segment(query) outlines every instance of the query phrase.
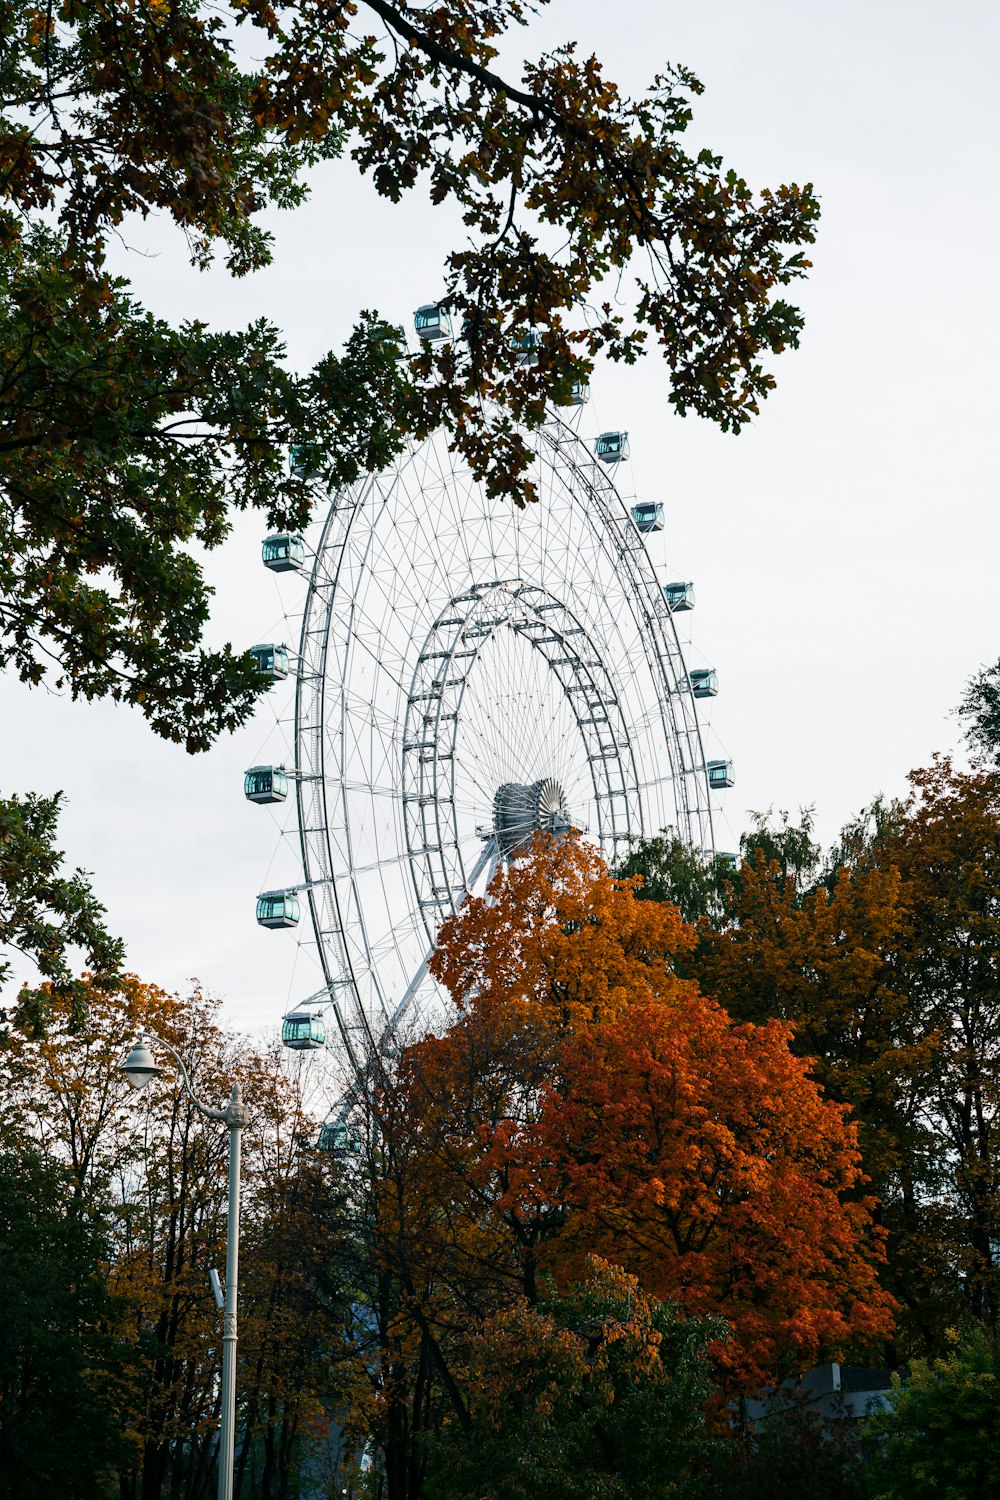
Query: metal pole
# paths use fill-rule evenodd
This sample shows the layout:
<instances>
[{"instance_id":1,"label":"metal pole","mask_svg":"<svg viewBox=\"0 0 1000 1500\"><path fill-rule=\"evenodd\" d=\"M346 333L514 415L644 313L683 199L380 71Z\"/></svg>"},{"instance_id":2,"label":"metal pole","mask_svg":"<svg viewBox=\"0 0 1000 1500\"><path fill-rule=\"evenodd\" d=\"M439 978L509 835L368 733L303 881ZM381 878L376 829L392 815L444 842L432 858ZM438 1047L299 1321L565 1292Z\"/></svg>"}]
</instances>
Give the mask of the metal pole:
<instances>
[{"instance_id":1,"label":"metal pole","mask_svg":"<svg viewBox=\"0 0 1000 1500\"><path fill-rule=\"evenodd\" d=\"M220 1421L218 1500L232 1500L235 1439L235 1404L237 1348L237 1311L240 1197L241 1132L246 1122L246 1113L242 1105L239 1084L234 1082L230 1102L225 1115L230 1134L229 1175L225 1297L223 1321L223 1353Z\"/></svg>"}]
</instances>

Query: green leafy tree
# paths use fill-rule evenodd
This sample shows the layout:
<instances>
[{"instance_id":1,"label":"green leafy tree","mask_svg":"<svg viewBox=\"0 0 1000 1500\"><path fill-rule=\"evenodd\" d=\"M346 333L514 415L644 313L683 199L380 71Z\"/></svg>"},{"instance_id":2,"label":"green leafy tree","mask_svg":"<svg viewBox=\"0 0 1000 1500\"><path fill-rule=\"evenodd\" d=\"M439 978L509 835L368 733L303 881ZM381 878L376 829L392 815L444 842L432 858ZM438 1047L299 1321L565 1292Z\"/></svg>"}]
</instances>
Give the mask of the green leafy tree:
<instances>
[{"instance_id":1,"label":"green leafy tree","mask_svg":"<svg viewBox=\"0 0 1000 1500\"><path fill-rule=\"evenodd\" d=\"M620 878L643 877L636 894L643 899L672 902L680 911L685 921L723 927L731 922L738 907L741 863L755 868L773 865L780 871L782 879L790 878L798 891L806 891L816 884L822 865L822 852L813 839L812 810L803 809L798 824L791 821L788 812L751 815L753 827L740 837L740 858L718 853L707 857L667 830L636 842L616 871Z\"/></svg>"},{"instance_id":2,"label":"green leafy tree","mask_svg":"<svg viewBox=\"0 0 1000 1500\"><path fill-rule=\"evenodd\" d=\"M6 295L0 305L0 356L7 376L0 394L0 509L9 543L0 557L0 662L32 685L47 680L79 699L109 698L138 706L156 732L197 752L250 715L264 686L253 658L228 646L211 651L200 646L212 596L190 548L216 548L229 532L233 510L260 509L272 527L300 527L309 517L311 486L287 471L288 443L308 443L329 483L350 483L366 467L380 468L401 444L387 414L400 407L407 383L395 349L378 319L364 317L341 356L329 355L304 378L287 371L277 330L263 320L238 333L214 333L198 323L173 327L142 309L121 279L85 265L52 230L39 228L0 256Z\"/></svg>"},{"instance_id":3,"label":"green leafy tree","mask_svg":"<svg viewBox=\"0 0 1000 1500\"><path fill-rule=\"evenodd\" d=\"M740 845L744 861L758 867L776 865L783 880L791 880L797 891L803 892L815 888L822 866L822 851L813 838L813 809L802 809L797 823L792 821L788 812L782 811L776 817L771 809L766 814L756 813L751 815L752 827L741 836Z\"/></svg>"},{"instance_id":4,"label":"green leafy tree","mask_svg":"<svg viewBox=\"0 0 1000 1500\"><path fill-rule=\"evenodd\" d=\"M124 957L121 943L109 935L104 925L104 908L96 901L84 872L62 873L63 856L54 846L61 797L32 795L0 799L0 990L12 973L15 954L31 963L53 990L81 1004L87 987L75 978L71 962L73 949L82 949L93 972L92 982L99 987L112 983ZM44 1023L45 1003L40 991L30 1019L36 1027Z\"/></svg>"},{"instance_id":5,"label":"green leafy tree","mask_svg":"<svg viewBox=\"0 0 1000 1500\"><path fill-rule=\"evenodd\" d=\"M1000 661L991 666L981 668L968 682L958 709L959 716L964 722L965 736L974 757L983 765L994 770L1000 769Z\"/></svg>"},{"instance_id":6,"label":"green leafy tree","mask_svg":"<svg viewBox=\"0 0 1000 1500\"><path fill-rule=\"evenodd\" d=\"M115 1472L126 1451L119 1424L121 1394L127 1371L126 1345L107 1331L114 1325L117 1307L105 1281L106 1227L97 1215L73 1213L66 1170L27 1140L6 1132L0 1152L0 1406L0 1491L11 1500L46 1500L56 1493L70 1500L100 1500L117 1492Z\"/></svg>"},{"instance_id":7,"label":"green leafy tree","mask_svg":"<svg viewBox=\"0 0 1000 1500\"><path fill-rule=\"evenodd\" d=\"M962 1340L946 1358L916 1360L905 1383L898 1382L890 1396L890 1410L869 1419L867 1434L872 1446L869 1468L871 1500L983 1500L1000 1495L1000 1357L995 1342L980 1333Z\"/></svg>"},{"instance_id":8,"label":"green leafy tree","mask_svg":"<svg viewBox=\"0 0 1000 1500\"><path fill-rule=\"evenodd\" d=\"M724 856L716 855L708 859L674 834L664 831L657 835L636 841L627 858L617 867L616 873L622 880L641 875L641 884L636 887L636 895L641 899L672 902L677 907L686 922L695 923L706 918L716 921L723 917L726 900L726 884L736 877L732 865Z\"/></svg>"},{"instance_id":9,"label":"green leafy tree","mask_svg":"<svg viewBox=\"0 0 1000 1500\"><path fill-rule=\"evenodd\" d=\"M643 1296L636 1279L595 1258L586 1281L560 1296L551 1291L532 1307L523 1301L489 1316L473 1340L468 1377L469 1412L464 1425L454 1420L432 1441L425 1493L429 1500L532 1500L539 1495L562 1500L676 1500L700 1493L696 1470L713 1449L704 1412L714 1386L705 1346L728 1332L721 1320L686 1319L674 1306Z\"/></svg>"},{"instance_id":10,"label":"green leafy tree","mask_svg":"<svg viewBox=\"0 0 1000 1500\"><path fill-rule=\"evenodd\" d=\"M0 569L0 659L32 684L48 675L82 697L112 696L137 705L157 731L198 751L250 713L261 685L246 655L201 646L209 594L191 546L217 547L236 508L255 507L271 525L300 525L309 515L312 487L284 469L286 445L308 444L320 480L335 486L386 462L408 437L442 425L492 490L522 502L535 497L517 422L538 423L547 399L565 402L600 350L630 361L653 339L669 364L673 404L739 431L773 384L767 357L797 343L802 318L781 291L804 272L818 208L809 186L754 193L710 151L682 149L699 83L685 68L667 69L638 101L624 98L594 59L561 47L508 78L493 68L503 36L526 19L522 0L447 0L427 10L385 0L232 0L218 7L199 0L10 0L0 58L0 504L7 543ZM388 325L364 316L342 355L327 355L303 375L288 370L279 333L265 321L225 336L194 322L175 328L144 310L106 266L106 245L130 216L170 215L200 266L219 251L236 276L266 265L272 249L258 218L264 207L293 208L303 199L308 168L345 150L382 195L394 201L420 183L461 209L469 240L448 259L441 291L461 336L406 363ZM602 279L646 261L630 308L593 307ZM532 325L543 336L537 366L520 362L514 341Z\"/></svg>"}]
</instances>

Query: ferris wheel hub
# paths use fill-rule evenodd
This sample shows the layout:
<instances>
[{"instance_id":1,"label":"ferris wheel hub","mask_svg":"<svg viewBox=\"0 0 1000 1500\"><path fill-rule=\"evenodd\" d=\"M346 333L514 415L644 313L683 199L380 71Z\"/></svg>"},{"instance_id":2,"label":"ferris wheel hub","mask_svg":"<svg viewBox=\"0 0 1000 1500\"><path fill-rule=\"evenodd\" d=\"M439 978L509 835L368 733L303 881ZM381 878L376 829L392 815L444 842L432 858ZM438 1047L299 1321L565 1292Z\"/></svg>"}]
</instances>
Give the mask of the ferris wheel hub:
<instances>
[{"instance_id":1,"label":"ferris wheel hub","mask_svg":"<svg viewBox=\"0 0 1000 1500\"><path fill-rule=\"evenodd\" d=\"M507 783L500 786L494 798L494 815L493 832L501 852L507 854L529 842L536 832L544 832L557 835L568 833L573 825L563 789L554 778L542 778L531 784Z\"/></svg>"}]
</instances>

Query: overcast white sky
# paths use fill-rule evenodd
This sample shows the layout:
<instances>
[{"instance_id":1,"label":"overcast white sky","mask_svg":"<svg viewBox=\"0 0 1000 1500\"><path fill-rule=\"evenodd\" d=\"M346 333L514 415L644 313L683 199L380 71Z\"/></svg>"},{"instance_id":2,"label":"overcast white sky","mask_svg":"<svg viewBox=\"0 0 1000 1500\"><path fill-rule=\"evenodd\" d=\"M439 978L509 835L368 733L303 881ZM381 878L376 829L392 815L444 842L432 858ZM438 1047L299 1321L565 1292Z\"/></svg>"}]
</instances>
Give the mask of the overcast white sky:
<instances>
[{"instance_id":1,"label":"overcast white sky","mask_svg":"<svg viewBox=\"0 0 1000 1500\"><path fill-rule=\"evenodd\" d=\"M710 4L555 0L521 40L529 56L572 36L634 94L666 60L687 63L705 83L688 143L711 146L755 186L812 179L824 205L811 279L797 291L808 320L801 350L776 362L779 386L752 429L735 439L667 407L665 373L653 356L634 369L600 368L581 432L626 426L632 435L633 468L624 485L666 503L667 527L652 548L666 572L696 580L695 658L718 667L723 690L712 711L713 746L735 759L738 785L726 795L720 847L733 847L751 809L814 807L824 840L877 792L901 793L907 771L959 741L952 710L971 671L998 657L996 451L998 56L1000 9L988 0L717 0ZM276 848L275 821L243 800L241 780L285 704L273 693L256 723L196 760L156 739L130 711L81 704L1 683L4 790L66 790L62 843L71 862L87 868L138 973L173 989L197 975L239 1024L266 1024L302 993L296 934L263 932L254 922L254 898L270 879L295 878L292 850ZM418 197L397 209L380 202L344 161L321 170L309 206L277 220L274 267L241 283L189 270L180 238L161 225L139 229L127 270L154 311L233 327L265 315L286 329L291 361L303 367L346 335L360 307L409 323L413 307L438 295L454 223ZM212 632L242 645L290 635L302 582L277 584L259 565L260 520L250 517L209 565L219 605Z\"/></svg>"}]
</instances>

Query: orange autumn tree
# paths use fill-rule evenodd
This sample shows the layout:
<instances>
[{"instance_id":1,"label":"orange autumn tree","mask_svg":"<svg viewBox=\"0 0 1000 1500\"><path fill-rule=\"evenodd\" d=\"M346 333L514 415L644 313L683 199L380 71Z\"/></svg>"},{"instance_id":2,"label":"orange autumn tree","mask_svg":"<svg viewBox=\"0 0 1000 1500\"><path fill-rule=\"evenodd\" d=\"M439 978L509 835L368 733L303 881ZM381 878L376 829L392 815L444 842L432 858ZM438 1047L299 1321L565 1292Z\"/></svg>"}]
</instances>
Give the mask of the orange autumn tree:
<instances>
[{"instance_id":1,"label":"orange autumn tree","mask_svg":"<svg viewBox=\"0 0 1000 1500\"><path fill-rule=\"evenodd\" d=\"M453 999L457 1017L445 1032L406 1049L395 1081L390 1150L406 1154L425 1209L407 1243L410 1300L439 1349L460 1323L519 1293L534 1301L541 1271L565 1282L581 1276L588 1254L596 1253L637 1275L645 1290L697 1313L722 1313L735 1335L718 1355L735 1380L746 1383L879 1338L891 1328L891 1301L877 1283L881 1241L864 1198L855 1131L842 1106L826 1101L804 1062L791 1054L787 1024L733 1025L723 1008L674 972L674 956L691 949L695 936L670 904L637 901L633 882L613 880L596 851L577 839L542 840L494 881L487 900L473 899L445 925L431 968Z\"/></svg>"},{"instance_id":2,"label":"orange autumn tree","mask_svg":"<svg viewBox=\"0 0 1000 1500\"><path fill-rule=\"evenodd\" d=\"M1000 1314L1000 900L1000 773L994 770L963 771L942 756L910 775L910 797L895 804L879 799L850 824L826 859L810 841L808 818L799 828L762 819L743 839L740 868L726 873L715 910L699 923L699 944L684 966L704 991L722 997L731 1015L742 1021L786 1020L794 1025L793 1050L807 1058L828 1096L850 1106L880 1222L889 1233L883 1283L899 1303L896 1338L883 1355L891 1365L949 1350L949 1330L972 1317L994 1326ZM643 892L678 889L675 848L653 839L635 851L629 865L648 877Z\"/></svg>"}]
</instances>

